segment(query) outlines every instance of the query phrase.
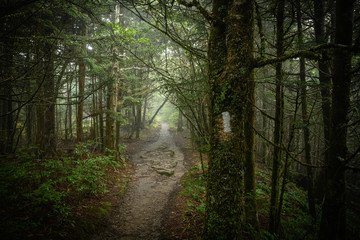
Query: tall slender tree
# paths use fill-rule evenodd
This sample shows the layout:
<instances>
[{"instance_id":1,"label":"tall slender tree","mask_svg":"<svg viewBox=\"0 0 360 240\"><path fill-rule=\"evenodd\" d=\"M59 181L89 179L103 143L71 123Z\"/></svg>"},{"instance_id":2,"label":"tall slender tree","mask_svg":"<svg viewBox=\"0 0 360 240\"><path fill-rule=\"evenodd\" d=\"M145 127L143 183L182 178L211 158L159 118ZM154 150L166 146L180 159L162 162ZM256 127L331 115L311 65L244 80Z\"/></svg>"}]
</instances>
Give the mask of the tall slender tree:
<instances>
[{"instance_id":1,"label":"tall slender tree","mask_svg":"<svg viewBox=\"0 0 360 240\"><path fill-rule=\"evenodd\" d=\"M279 225L278 213L279 189L280 177L280 173L282 157L283 130L284 114L284 96L283 69L282 62L278 62L276 65L276 74L275 107L275 118L274 141L274 146L273 163L271 185L270 215L269 229L271 233L277 233ZM284 18L285 0L276 0L276 49L277 57L282 56L284 52Z\"/></svg>"},{"instance_id":2,"label":"tall slender tree","mask_svg":"<svg viewBox=\"0 0 360 240\"><path fill-rule=\"evenodd\" d=\"M111 67L110 82L108 86L107 98L107 102L106 125L106 148L113 150L117 149L117 146L115 146L116 138L116 122L115 117L117 110L118 85L117 81L118 81L117 77L118 71L118 64L117 57L118 51L117 47L114 43L112 47L113 62ZM115 25L119 22L119 18L120 14L119 9L119 5L115 5L115 9L114 20Z\"/></svg>"},{"instance_id":3,"label":"tall slender tree","mask_svg":"<svg viewBox=\"0 0 360 240\"><path fill-rule=\"evenodd\" d=\"M86 72L85 61L86 45L85 40L83 39L81 44L81 48L80 50L82 54L81 54L79 59L78 62L79 67L78 72L78 93L79 97L78 98L77 119L76 124L77 122L77 142L79 142L83 141L83 123L84 101L85 82ZM86 36L86 24L85 20L81 19L79 22L80 35L85 36Z\"/></svg>"},{"instance_id":4,"label":"tall slender tree","mask_svg":"<svg viewBox=\"0 0 360 240\"><path fill-rule=\"evenodd\" d=\"M301 95L303 130L304 141L305 155L305 161L307 165L307 182L308 202L310 214L315 218L316 216L315 207L315 203L313 185L314 185L312 164L311 156L310 133L309 125L310 125L307 107L307 95L306 72L305 59L304 57L300 57L299 65L300 71L299 75L301 84ZM296 5L297 30L298 44L299 49L303 49L303 31L302 24L301 5L301 1L297 0Z\"/></svg>"}]
</instances>

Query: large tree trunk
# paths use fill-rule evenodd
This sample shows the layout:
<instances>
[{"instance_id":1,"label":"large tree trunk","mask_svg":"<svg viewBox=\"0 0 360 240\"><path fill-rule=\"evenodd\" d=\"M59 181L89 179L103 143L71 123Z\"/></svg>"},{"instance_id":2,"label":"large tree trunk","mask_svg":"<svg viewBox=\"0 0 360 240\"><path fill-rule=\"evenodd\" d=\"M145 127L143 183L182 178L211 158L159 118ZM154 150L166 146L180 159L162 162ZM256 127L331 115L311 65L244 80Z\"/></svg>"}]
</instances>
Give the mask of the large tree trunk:
<instances>
[{"instance_id":1,"label":"large tree trunk","mask_svg":"<svg viewBox=\"0 0 360 240\"><path fill-rule=\"evenodd\" d=\"M342 1L336 1L336 31L335 42L336 44L348 46L348 49L335 49L333 85L332 107L329 158L327 166L327 178L325 198L322 210L323 210L321 222L319 239L346 239L346 220L345 193L346 187L345 176L347 153L347 137L348 113L350 106L350 91L351 79L350 75L352 54L350 49L352 45L353 17L354 0L344 0Z\"/></svg>"},{"instance_id":2,"label":"large tree trunk","mask_svg":"<svg viewBox=\"0 0 360 240\"><path fill-rule=\"evenodd\" d=\"M283 128L284 110L284 101L283 78L283 74L282 63L276 63L276 77L275 116L274 144L273 166L272 170L271 189L270 212L270 216L269 231L272 233L277 233L279 225L278 213L279 189L280 176L280 172L282 157ZM283 53L283 41L284 29L283 29L285 0L277 0L277 6L276 17L277 23L276 40L277 56L281 56Z\"/></svg>"},{"instance_id":3,"label":"large tree trunk","mask_svg":"<svg viewBox=\"0 0 360 240\"><path fill-rule=\"evenodd\" d=\"M228 4L228 0L214 0L212 12L219 20L212 23L210 30L208 53L209 61L209 78L212 90L217 90L211 97L210 122L210 141L211 147L209 155L209 166L207 178L206 212L205 216L204 233L204 239L226 239L229 235L229 239L234 239L237 234L235 227L236 221L232 224L229 224L229 218L234 217L229 215L227 217L224 209L228 212L225 198L221 199L221 184L222 175L227 176L228 174L222 173L223 165L227 164L227 154L232 152L227 152L232 146L222 148L220 140L216 136L220 134L225 135L223 128L221 125L222 121L219 111L219 104L216 103L222 94L218 92L217 88L220 84L218 79L224 70L227 54L225 34L226 34L226 27L225 20L227 16ZM235 209L241 209L240 204L236 204ZM230 186L230 189L237 186ZM230 227L234 230L229 231ZM215 123L220 120L219 124ZM223 189L225 189L226 184ZM227 195L228 193L223 193Z\"/></svg>"},{"instance_id":4,"label":"large tree trunk","mask_svg":"<svg viewBox=\"0 0 360 240\"><path fill-rule=\"evenodd\" d=\"M244 162L246 157L245 130L247 116L249 103L247 98L252 92L254 77L250 65L253 58L253 23L254 1L235 0L231 1L219 1L213 1L213 14L218 18L211 24L209 43L209 61L210 81L213 93L211 97L211 136L210 140L211 146L209 162L207 193L207 201L204 234L204 239L241 239L241 216L243 211L244 173Z\"/></svg>"}]
</instances>

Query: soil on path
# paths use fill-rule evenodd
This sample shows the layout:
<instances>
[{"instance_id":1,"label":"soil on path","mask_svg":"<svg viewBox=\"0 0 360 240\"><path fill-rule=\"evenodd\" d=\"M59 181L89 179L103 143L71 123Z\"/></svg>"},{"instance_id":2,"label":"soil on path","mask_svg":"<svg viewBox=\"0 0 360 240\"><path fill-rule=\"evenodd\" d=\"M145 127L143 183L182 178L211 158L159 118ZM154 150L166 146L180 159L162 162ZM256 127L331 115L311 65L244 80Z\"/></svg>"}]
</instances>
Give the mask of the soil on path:
<instances>
[{"instance_id":1,"label":"soil on path","mask_svg":"<svg viewBox=\"0 0 360 240\"><path fill-rule=\"evenodd\" d=\"M180 179L186 170L184 166L184 156L180 149L175 145L175 142L169 131L169 126L166 122L161 122L161 128L159 138L156 142L150 144L134 155L130 159L130 163L134 165L134 172L129 183L128 188L122 200L120 205L113 209L113 213L108 221L108 223L104 230L94 236L93 240L114 239L130 240L137 239L161 239L162 227L162 221L166 214L165 207L168 201L170 195L179 183Z\"/></svg>"}]
</instances>

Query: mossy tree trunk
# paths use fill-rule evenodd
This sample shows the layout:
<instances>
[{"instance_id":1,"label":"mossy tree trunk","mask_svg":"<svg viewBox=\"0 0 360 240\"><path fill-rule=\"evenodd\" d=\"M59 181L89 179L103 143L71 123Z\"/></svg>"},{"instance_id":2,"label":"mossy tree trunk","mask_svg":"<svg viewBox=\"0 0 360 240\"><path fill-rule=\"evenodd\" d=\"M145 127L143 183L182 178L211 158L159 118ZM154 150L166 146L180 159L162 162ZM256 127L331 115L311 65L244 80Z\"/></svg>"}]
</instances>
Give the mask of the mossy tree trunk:
<instances>
[{"instance_id":1,"label":"mossy tree trunk","mask_svg":"<svg viewBox=\"0 0 360 240\"><path fill-rule=\"evenodd\" d=\"M336 30L335 43L341 45L349 46L349 48L335 48L333 81L332 102L330 141L329 157L327 165L327 178L325 198L322 210L322 215L319 239L346 239L346 213L345 199L346 183L345 174L348 150L347 149L347 127L349 120L348 114L350 107L350 94L351 76L350 78L352 54L350 49L352 44L353 20L354 4L354 0L345 0L341 1L336 1Z\"/></svg>"},{"instance_id":2,"label":"mossy tree trunk","mask_svg":"<svg viewBox=\"0 0 360 240\"><path fill-rule=\"evenodd\" d=\"M247 151L252 156L252 146L245 146L253 143L245 139L251 132L245 132L249 118L245 115L251 113L249 98L253 94L254 78L251 66L253 58L253 20L254 0L243 1L239 0L225 1L218 0L213 2L213 14L215 18L212 22L209 41L209 61L210 83L212 87L210 116L211 132L210 142L211 146L209 160L206 212L204 234L204 239L241 239L241 216L244 210L243 202L244 190L244 167Z\"/></svg>"}]
</instances>

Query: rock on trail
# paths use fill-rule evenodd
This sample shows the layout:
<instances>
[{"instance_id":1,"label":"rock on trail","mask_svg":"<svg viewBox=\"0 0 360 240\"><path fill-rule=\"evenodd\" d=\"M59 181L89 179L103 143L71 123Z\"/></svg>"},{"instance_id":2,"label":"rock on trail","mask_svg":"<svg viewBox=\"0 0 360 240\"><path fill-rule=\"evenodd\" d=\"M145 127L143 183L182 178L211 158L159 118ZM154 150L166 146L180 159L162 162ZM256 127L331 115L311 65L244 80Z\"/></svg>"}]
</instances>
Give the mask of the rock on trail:
<instances>
[{"instance_id":1,"label":"rock on trail","mask_svg":"<svg viewBox=\"0 0 360 240\"><path fill-rule=\"evenodd\" d=\"M94 240L112 239L127 240L141 239L154 240L161 238L162 226L162 217L166 214L164 210L170 194L175 188L181 177L185 172L185 168L183 164L184 157L181 151L175 144L174 140L169 132L169 125L162 121L159 139L131 157L130 162L135 166L135 171L131 178L128 188L123 198L122 204L114 209L108 224L104 231L94 236Z\"/></svg>"}]
</instances>

